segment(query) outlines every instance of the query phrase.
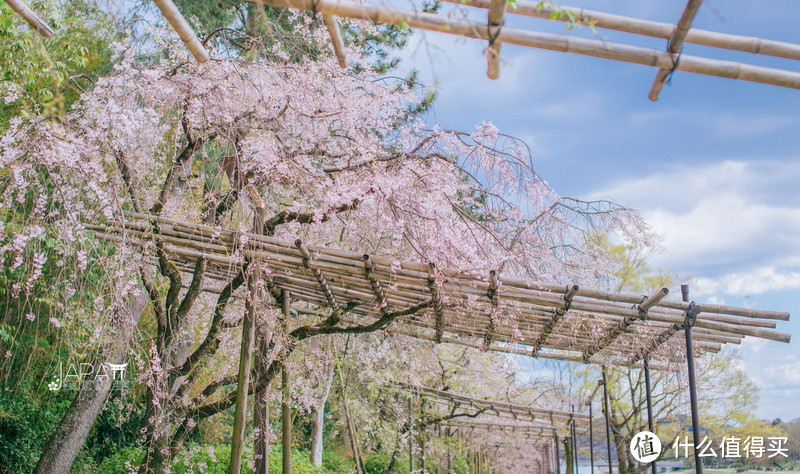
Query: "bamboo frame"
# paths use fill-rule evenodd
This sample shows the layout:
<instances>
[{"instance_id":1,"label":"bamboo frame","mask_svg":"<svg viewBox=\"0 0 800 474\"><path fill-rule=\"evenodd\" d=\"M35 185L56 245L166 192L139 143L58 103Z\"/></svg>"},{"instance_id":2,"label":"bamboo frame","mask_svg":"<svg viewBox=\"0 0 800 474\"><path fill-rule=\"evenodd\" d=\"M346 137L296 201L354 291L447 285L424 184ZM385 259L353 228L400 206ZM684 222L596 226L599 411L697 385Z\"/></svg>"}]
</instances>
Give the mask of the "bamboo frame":
<instances>
[{"instance_id":1,"label":"bamboo frame","mask_svg":"<svg viewBox=\"0 0 800 474\"><path fill-rule=\"evenodd\" d=\"M210 57L208 52L198 38L175 4L170 0L153 0L164 16L199 63L207 62Z\"/></svg>"},{"instance_id":2,"label":"bamboo frame","mask_svg":"<svg viewBox=\"0 0 800 474\"><path fill-rule=\"evenodd\" d=\"M505 21L505 16L508 0L491 0L489 8L487 29L489 34L489 44L486 51L487 61L487 77L493 80L499 78L500 51L502 42L497 39Z\"/></svg>"},{"instance_id":3,"label":"bamboo frame","mask_svg":"<svg viewBox=\"0 0 800 474\"><path fill-rule=\"evenodd\" d=\"M341 33L337 17L334 15L323 15L323 21L329 33L334 53L341 68L347 68L347 62L344 42Z\"/></svg>"},{"instance_id":4,"label":"bamboo frame","mask_svg":"<svg viewBox=\"0 0 800 474\"><path fill-rule=\"evenodd\" d=\"M683 55L677 65L672 54L652 49L629 45L518 29L504 28L495 35L491 35L487 25L465 19L450 18L433 13L406 10L379 5L358 3L347 0L264 0L264 3L272 6L319 12L323 14L416 28L467 37L561 52L577 54L661 68L670 68L693 73L748 81L800 89L800 73L779 69L763 67L735 62Z\"/></svg>"},{"instance_id":5,"label":"bamboo frame","mask_svg":"<svg viewBox=\"0 0 800 474\"><path fill-rule=\"evenodd\" d=\"M638 318L627 316L623 320L607 330L604 336L595 344L585 351L583 356L586 361L596 353L609 345L618 337L626 331ZM644 300L638 307L639 315L639 319L645 320L647 316L648 310L664 298L670 292L666 287L662 289Z\"/></svg>"},{"instance_id":6,"label":"bamboo frame","mask_svg":"<svg viewBox=\"0 0 800 474\"><path fill-rule=\"evenodd\" d=\"M53 36L54 32L48 24L22 0L5 0L9 7L22 17L30 26L45 38L50 38Z\"/></svg>"},{"instance_id":7,"label":"bamboo frame","mask_svg":"<svg viewBox=\"0 0 800 474\"><path fill-rule=\"evenodd\" d=\"M685 8L677 25L669 39L667 51L674 56L674 63L672 68L660 68L655 78L648 96L651 101L656 101L665 83L680 59L680 54L682 50L685 39L690 29L691 25L703 0L689 0Z\"/></svg>"},{"instance_id":8,"label":"bamboo frame","mask_svg":"<svg viewBox=\"0 0 800 474\"><path fill-rule=\"evenodd\" d=\"M608 29L628 33L665 39L670 39L676 27L674 24L645 20L581 8L560 6L556 9L538 7L538 2L527 0L517 0L515 9L508 12L530 17L567 22L571 20L567 13L581 21L592 24L596 28ZM727 34L692 28L688 32L685 39L686 43L751 53L800 60L800 45L746 36ZM491 0L442 0L448 3L485 9L489 8Z\"/></svg>"},{"instance_id":9,"label":"bamboo frame","mask_svg":"<svg viewBox=\"0 0 800 474\"><path fill-rule=\"evenodd\" d=\"M439 290L439 286L436 280L435 269L435 264L431 262L428 265L428 287L430 291L433 304L435 319L435 330L434 341L440 343L442 339L444 330L443 307Z\"/></svg>"},{"instance_id":10,"label":"bamboo frame","mask_svg":"<svg viewBox=\"0 0 800 474\"><path fill-rule=\"evenodd\" d=\"M670 344L662 348L675 333L666 335L673 326L683 324L687 303L665 300L666 289L642 301L642 295L620 294L551 283L502 278L503 299L498 298L500 286L496 273L483 277L452 272L431 263L401 261L399 267L393 260L330 248L307 245L252 233L245 233L125 211L128 221L112 226L86 224L85 228L98 238L127 245L143 246L154 237L151 222L158 222L159 237L182 271L191 273L194 260L206 257L209 289L240 271L245 259L256 259L268 266L273 290L291 290L297 302L338 310L342 302L356 305L342 317L339 324L372 324L385 312L414 306L429 300L432 305L397 321L386 332L439 342L447 342L474 348L563 360L582 361L592 357L590 362L611 365L637 365L642 354L652 354L655 366L668 367L670 363L681 360L683 355ZM777 321L789 319L788 313L738 308L718 305L704 305L693 332L698 353L719 351L723 344L738 343L746 336L789 342L791 336L774 330ZM248 244L240 249L237 243L245 237ZM603 348L614 349L595 355Z\"/></svg>"},{"instance_id":11,"label":"bamboo frame","mask_svg":"<svg viewBox=\"0 0 800 474\"><path fill-rule=\"evenodd\" d=\"M572 285L571 287L567 287L564 297L564 307L556 309L552 316L544 326L539 336L536 340L531 351L531 356L536 357L538 354L542 346L552 332L555 326L568 311L574 297L580 289L578 285Z\"/></svg>"},{"instance_id":12,"label":"bamboo frame","mask_svg":"<svg viewBox=\"0 0 800 474\"><path fill-rule=\"evenodd\" d=\"M487 312L488 320L484 333L481 347L481 351L485 352L493 341L495 336L496 327L496 323L495 319L499 302L499 286L496 271L491 269L489 276L489 286L487 290L487 297L491 305Z\"/></svg>"}]
</instances>

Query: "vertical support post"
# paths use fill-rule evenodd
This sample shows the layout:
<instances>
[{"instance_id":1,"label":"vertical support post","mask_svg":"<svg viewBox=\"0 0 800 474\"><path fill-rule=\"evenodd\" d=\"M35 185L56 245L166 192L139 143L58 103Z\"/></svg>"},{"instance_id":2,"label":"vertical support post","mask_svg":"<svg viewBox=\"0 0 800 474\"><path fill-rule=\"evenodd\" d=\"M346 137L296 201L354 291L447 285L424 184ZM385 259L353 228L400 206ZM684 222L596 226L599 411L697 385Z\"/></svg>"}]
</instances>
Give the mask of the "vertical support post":
<instances>
[{"instance_id":1,"label":"vertical support post","mask_svg":"<svg viewBox=\"0 0 800 474\"><path fill-rule=\"evenodd\" d=\"M413 404L412 399L410 396L408 399L409 420L410 426L408 439L409 459L409 472L412 473L414 472L414 459L413 453L414 449L413 442L414 432L413 427L414 423L413 410Z\"/></svg>"},{"instance_id":2,"label":"vertical support post","mask_svg":"<svg viewBox=\"0 0 800 474\"><path fill-rule=\"evenodd\" d=\"M242 342L240 354L237 390L236 395L234 421L229 469L229 474L239 474L241 470L242 453L247 415L247 401L250 381L251 363L254 349L256 308L258 299L258 283L261 277L259 264L251 260L250 271L247 282L248 290L248 297L245 303L245 311L242 324ZM255 212L253 226L253 232L260 234L263 228L263 212Z\"/></svg>"},{"instance_id":3,"label":"vertical support post","mask_svg":"<svg viewBox=\"0 0 800 474\"><path fill-rule=\"evenodd\" d=\"M287 368L286 360L284 360L282 371L282 406L281 410L282 414L282 474L291 474L291 408L290 399L291 395L290 386L290 374ZM290 314L290 304L291 296L290 292L286 290L282 290L282 306L284 322L284 328L288 335L288 329Z\"/></svg>"},{"instance_id":4,"label":"vertical support post","mask_svg":"<svg viewBox=\"0 0 800 474\"><path fill-rule=\"evenodd\" d=\"M592 404L592 400L589 400L588 404L589 406L589 428L590 450L590 458L591 474L594 474L595 471L594 466L593 443L593 423L592 419L593 415Z\"/></svg>"},{"instance_id":5,"label":"vertical support post","mask_svg":"<svg viewBox=\"0 0 800 474\"><path fill-rule=\"evenodd\" d=\"M654 427L653 412L651 390L651 385L649 361L649 355L645 355L643 359L644 372L645 376L645 384L648 420L648 427L649 431L654 433ZM652 473L657 474L656 462L654 459L651 464Z\"/></svg>"},{"instance_id":6,"label":"vertical support post","mask_svg":"<svg viewBox=\"0 0 800 474\"><path fill-rule=\"evenodd\" d=\"M556 474L560 474L560 460L559 447L559 443L558 434L554 432L555 442L555 456Z\"/></svg>"},{"instance_id":7,"label":"vertical support post","mask_svg":"<svg viewBox=\"0 0 800 474\"><path fill-rule=\"evenodd\" d=\"M694 450L695 466L697 474L703 474L703 469L702 459L699 456L698 447L700 443L700 430L696 383L695 366L693 346L691 331L694 322L693 318L690 318L690 309L687 313L685 328L685 335L687 356L688 376L689 382L693 440L695 449ZM681 284L682 300L687 303L689 299L689 289L688 284Z\"/></svg>"},{"instance_id":8,"label":"vertical support post","mask_svg":"<svg viewBox=\"0 0 800 474\"><path fill-rule=\"evenodd\" d=\"M577 431L575 425L575 421L572 417L570 421L571 423L572 451L573 465L574 473L577 474L579 473L578 464L578 455L577 450L578 446L577 439ZM575 410L574 404L571 407L573 414Z\"/></svg>"},{"instance_id":9,"label":"vertical support post","mask_svg":"<svg viewBox=\"0 0 800 474\"><path fill-rule=\"evenodd\" d=\"M610 415L610 404L605 367L602 368L602 379L604 394L604 406L606 430L608 460L609 474L613 474L613 462L611 446L611 438Z\"/></svg>"}]
</instances>

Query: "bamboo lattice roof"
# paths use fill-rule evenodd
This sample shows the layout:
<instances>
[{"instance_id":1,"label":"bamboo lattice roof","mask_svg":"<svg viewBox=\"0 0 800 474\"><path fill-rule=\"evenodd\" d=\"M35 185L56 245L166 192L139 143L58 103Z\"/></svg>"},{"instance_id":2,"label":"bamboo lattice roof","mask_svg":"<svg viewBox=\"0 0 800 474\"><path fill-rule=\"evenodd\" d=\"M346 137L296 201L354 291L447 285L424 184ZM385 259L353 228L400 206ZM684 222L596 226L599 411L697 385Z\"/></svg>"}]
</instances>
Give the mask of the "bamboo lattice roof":
<instances>
[{"instance_id":1,"label":"bamboo lattice roof","mask_svg":"<svg viewBox=\"0 0 800 474\"><path fill-rule=\"evenodd\" d=\"M582 432L588 430L589 414L543 409L521 404L478 398L442 390L403 383L396 383L396 385L413 394L433 403L460 410L459 415L467 416L473 418L483 414L493 417L489 419L482 417L478 419L460 418L445 419L439 422L443 426L449 426L474 428L502 431L516 431L530 435L536 434L551 435L568 431L569 423L574 423L576 430Z\"/></svg>"},{"instance_id":2,"label":"bamboo lattice roof","mask_svg":"<svg viewBox=\"0 0 800 474\"><path fill-rule=\"evenodd\" d=\"M306 304L299 311L313 313L319 308L339 309L349 307L339 323L341 327L375 323L386 313L402 311L406 314L392 322L386 331L429 340L543 358L611 365L633 365L648 355L654 368L664 368L671 362L684 360L683 329L688 315L695 318L693 336L697 353L719 351L724 344L738 344L747 336L789 343L790 335L773 330L778 321L788 321L789 313L707 304L699 305L666 299L667 288L649 296L608 292L569 285L504 278L493 271L484 276L453 273L432 263L391 260L328 247L318 247L250 233L222 229L125 211L128 218L121 227L86 225L100 239L142 246L153 239L152 224L156 222L168 253L183 272L191 273L196 259L203 257L208 260L207 274L219 282L226 282L241 270L246 258L257 258L270 267L270 286L291 291L293 302ZM216 291L212 285L206 291Z\"/></svg>"}]
</instances>

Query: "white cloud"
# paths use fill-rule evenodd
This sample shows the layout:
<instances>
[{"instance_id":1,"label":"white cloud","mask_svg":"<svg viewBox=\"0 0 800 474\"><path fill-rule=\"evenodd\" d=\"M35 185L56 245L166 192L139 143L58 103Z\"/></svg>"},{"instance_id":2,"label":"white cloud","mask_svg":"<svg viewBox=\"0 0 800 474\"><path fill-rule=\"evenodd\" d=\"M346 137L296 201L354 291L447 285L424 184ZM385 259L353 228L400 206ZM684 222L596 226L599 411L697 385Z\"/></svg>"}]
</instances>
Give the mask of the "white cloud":
<instances>
[{"instance_id":1,"label":"white cloud","mask_svg":"<svg viewBox=\"0 0 800 474\"><path fill-rule=\"evenodd\" d=\"M759 353L767 344L767 341L764 339L749 337L751 338L746 338L742 341L741 346L742 355L751 355ZM740 369L744 370L744 366L740 367Z\"/></svg>"},{"instance_id":2,"label":"white cloud","mask_svg":"<svg viewBox=\"0 0 800 474\"><path fill-rule=\"evenodd\" d=\"M765 376L769 378L774 384L774 386L783 386L800 384L800 361L792 363L776 366L767 367L764 371Z\"/></svg>"},{"instance_id":3,"label":"white cloud","mask_svg":"<svg viewBox=\"0 0 800 474\"><path fill-rule=\"evenodd\" d=\"M705 294L721 292L729 294L759 294L765 291L800 288L800 260L786 257L800 255L800 205L795 186L800 177L800 162L765 162L755 161L725 161L695 166L687 165L667 167L652 175L623 181L594 193L590 197L609 196L621 204L640 209L646 220L663 238L664 253L655 257L652 263L697 277L698 289Z\"/></svg>"},{"instance_id":4,"label":"white cloud","mask_svg":"<svg viewBox=\"0 0 800 474\"><path fill-rule=\"evenodd\" d=\"M800 271L778 268L774 266L765 266L745 271L726 274L716 278L696 278L693 290L696 294L705 295L716 294L722 292L733 295L756 295L771 291L779 291L800 289Z\"/></svg>"}]
</instances>

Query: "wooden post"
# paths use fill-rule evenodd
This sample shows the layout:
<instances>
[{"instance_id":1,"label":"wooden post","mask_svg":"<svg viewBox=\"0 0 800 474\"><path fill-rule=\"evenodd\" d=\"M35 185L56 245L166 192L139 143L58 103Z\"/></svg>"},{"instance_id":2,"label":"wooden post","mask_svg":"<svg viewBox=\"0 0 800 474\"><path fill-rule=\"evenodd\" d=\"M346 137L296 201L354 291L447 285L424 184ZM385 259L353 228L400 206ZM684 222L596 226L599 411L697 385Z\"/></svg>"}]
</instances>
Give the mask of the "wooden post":
<instances>
[{"instance_id":1,"label":"wooden post","mask_svg":"<svg viewBox=\"0 0 800 474\"><path fill-rule=\"evenodd\" d=\"M282 373L282 474L291 474L291 406L290 399L291 395L290 386L290 374L287 368L287 360L283 360ZM282 306L285 331L288 337L288 330L290 314L290 304L291 296L290 292L286 290L282 290Z\"/></svg>"},{"instance_id":2,"label":"wooden post","mask_svg":"<svg viewBox=\"0 0 800 474\"><path fill-rule=\"evenodd\" d=\"M408 399L409 423L410 426L409 431L408 441L409 457L409 472L412 473L414 472L414 457L413 453L414 449L413 442L414 432L413 428L414 424L413 409L413 402L411 396Z\"/></svg>"},{"instance_id":3,"label":"wooden post","mask_svg":"<svg viewBox=\"0 0 800 474\"><path fill-rule=\"evenodd\" d=\"M245 311L242 324L242 339L235 407L234 421L229 469L229 474L240 474L241 468L242 452L247 415L248 394L255 335L255 320L257 303L259 299L258 290L258 282L261 278L260 267L257 261L252 261L249 269L250 273L248 277L248 297L245 303ZM253 227L255 233L260 233L263 228L263 213L255 212Z\"/></svg>"}]
</instances>

